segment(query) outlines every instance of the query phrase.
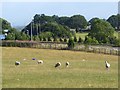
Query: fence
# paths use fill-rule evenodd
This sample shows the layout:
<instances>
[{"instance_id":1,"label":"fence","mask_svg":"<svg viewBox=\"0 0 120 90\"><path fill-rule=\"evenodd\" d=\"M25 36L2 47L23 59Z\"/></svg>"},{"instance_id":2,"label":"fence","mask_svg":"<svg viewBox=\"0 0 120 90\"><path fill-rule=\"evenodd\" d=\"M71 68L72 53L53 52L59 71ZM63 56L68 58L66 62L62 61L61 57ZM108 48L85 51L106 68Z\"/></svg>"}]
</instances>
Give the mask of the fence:
<instances>
[{"instance_id":1,"label":"fence","mask_svg":"<svg viewBox=\"0 0 120 90\"><path fill-rule=\"evenodd\" d=\"M68 47L67 43L55 42L42 42L28 41L2 41L2 46L7 47L5 46L14 47L25 47L34 48L49 49L57 49L64 50L62 49L67 50L68 48ZM120 51L119 50L117 46L117 48L108 46L102 46L88 45L77 45L71 50L78 51L83 51L96 53L100 53L114 55L120 55Z\"/></svg>"}]
</instances>

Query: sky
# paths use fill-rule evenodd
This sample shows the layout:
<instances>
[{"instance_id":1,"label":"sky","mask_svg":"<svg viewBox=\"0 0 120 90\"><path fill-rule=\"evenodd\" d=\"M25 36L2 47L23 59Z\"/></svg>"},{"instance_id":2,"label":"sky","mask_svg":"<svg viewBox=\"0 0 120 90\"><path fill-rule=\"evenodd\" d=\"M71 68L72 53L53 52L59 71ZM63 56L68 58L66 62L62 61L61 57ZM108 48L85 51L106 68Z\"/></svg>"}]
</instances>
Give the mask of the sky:
<instances>
[{"instance_id":1,"label":"sky","mask_svg":"<svg viewBox=\"0 0 120 90\"><path fill-rule=\"evenodd\" d=\"M2 2L2 14L0 14L0 18L1 17L5 19L10 22L12 26L24 26L28 24L33 18L34 15L37 14L43 14L51 16L53 15L64 16L70 16L78 14L82 15L88 20L95 17L107 19L109 16L114 15L118 13L118 2Z\"/></svg>"}]
</instances>

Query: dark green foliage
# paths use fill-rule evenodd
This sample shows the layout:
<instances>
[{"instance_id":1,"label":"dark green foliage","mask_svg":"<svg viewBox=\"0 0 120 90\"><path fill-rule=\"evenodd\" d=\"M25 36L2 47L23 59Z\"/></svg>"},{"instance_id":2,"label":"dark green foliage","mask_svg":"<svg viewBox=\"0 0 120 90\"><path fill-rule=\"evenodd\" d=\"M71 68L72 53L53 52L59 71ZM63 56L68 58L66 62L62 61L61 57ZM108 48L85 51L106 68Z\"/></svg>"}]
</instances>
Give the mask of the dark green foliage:
<instances>
[{"instance_id":1,"label":"dark green foliage","mask_svg":"<svg viewBox=\"0 0 120 90\"><path fill-rule=\"evenodd\" d=\"M55 38L54 36L53 41L56 42L57 40L56 36Z\"/></svg>"},{"instance_id":2,"label":"dark green foliage","mask_svg":"<svg viewBox=\"0 0 120 90\"><path fill-rule=\"evenodd\" d=\"M6 36L6 40L15 40L15 34L14 33L10 33Z\"/></svg>"},{"instance_id":3,"label":"dark green foliage","mask_svg":"<svg viewBox=\"0 0 120 90\"><path fill-rule=\"evenodd\" d=\"M48 40L44 37L43 36L43 41L47 41Z\"/></svg>"},{"instance_id":4,"label":"dark green foliage","mask_svg":"<svg viewBox=\"0 0 120 90\"><path fill-rule=\"evenodd\" d=\"M64 42L67 42L67 38L64 38Z\"/></svg>"},{"instance_id":5,"label":"dark green foliage","mask_svg":"<svg viewBox=\"0 0 120 90\"><path fill-rule=\"evenodd\" d=\"M77 38L78 37L74 36L74 42L77 42Z\"/></svg>"},{"instance_id":6,"label":"dark green foliage","mask_svg":"<svg viewBox=\"0 0 120 90\"><path fill-rule=\"evenodd\" d=\"M59 17L58 23L62 25L69 26L69 19L71 18L67 17Z\"/></svg>"},{"instance_id":7,"label":"dark green foliage","mask_svg":"<svg viewBox=\"0 0 120 90\"><path fill-rule=\"evenodd\" d=\"M107 21L116 29L120 29L120 14L116 14L118 15L113 15L108 18Z\"/></svg>"},{"instance_id":8,"label":"dark green foliage","mask_svg":"<svg viewBox=\"0 0 120 90\"><path fill-rule=\"evenodd\" d=\"M114 29L110 24L110 23L101 19L96 19L92 21L91 26L91 30L89 34L87 35L90 36L91 38L95 38L99 43L110 43L109 39L111 39L109 38L114 36Z\"/></svg>"},{"instance_id":9,"label":"dark green foliage","mask_svg":"<svg viewBox=\"0 0 120 90\"><path fill-rule=\"evenodd\" d=\"M34 41L40 41L40 40L39 36L36 35L33 37Z\"/></svg>"},{"instance_id":10,"label":"dark green foliage","mask_svg":"<svg viewBox=\"0 0 120 90\"><path fill-rule=\"evenodd\" d=\"M68 48L71 49L73 49L75 45L74 40L71 38L69 38L68 44Z\"/></svg>"},{"instance_id":11,"label":"dark green foliage","mask_svg":"<svg viewBox=\"0 0 120 90\"><path fill-rule=\"evenodd\" d=\"M63 42L62 38L60 38L59 41L62 42Z\"/></svg>"},{"instance_id":12,"label":"dark green foliage","mask_svg":"<svg viewBox=\"0 0 120 90\"><path fill-rule=\"evenodd\" d=\"M75 15L71 17L68 22L69 23L69 27L72 28L76 28L77 29L82 28L86 28L87 24L87 20L83 17L85 16L79 15Z\"/></svg>"},{"instance_id":13,"label":"dark green foliage","mask_svg":"<svg viewBox=\"0 0 120 90\"><path fill-rule=\"evenodd\" d=\"M87 44L99 44L97 40L94 38L93 38L86 36L85 39L84 43Z\"/></svg>"},{"instance_id":14,"label":"dark green foliage","mask_svg":"<svg viewBox=\"0 0 120 90\"><path fill-rule=\"evenodd\" d=\"M80 36L78 42L79 43L83 43L83 40Z\"/></svg>"},{"instance_id":15,"label":"dark green foliage","mask_svg":"<svg viewBox=\"0 0 120 90\"><path fill-rule=\"evenodd\" d=\"M2 26L2 30L9 29L11 28L11 25L7 20L0 18L0 22Z\"/></svg>"},{"instance_id":16,"label":"dark green foliage","mask_svg":"<svg viewBox=\"0 0 120 90\"><path fill-rule=\"evenodd\" d=\"M48 37L48 41L52 41L51 37Z\"/></svg>"},{"instance_id":17,"label":"dark green foliage","mask_svg":"<svg viewBox=\"0 0 120 90\"><path fill-rule=\"evenodd\" d=\"M30 40L30 36L22 32L19 32L19 31L15 33L15 40Z\"/></svg>"},{"instance_id":18,"label":"dark green foliage","mask_svg":"<svg viewBox=\"0 0 120 90\"><path fill-rule=\"evenodd\" d=\"M40 14L36 14L34 17L33 23L30 22L22 31L23 32L27 33L27 30L29 30L29 36L31 33L31 24L32 26L32 34L35 35L41 34L41 32L52 32L53 34L53 36L64 38L64 37L68 37L68 38L72 36L73 34L71 33L69 28L75 28L77 29L82 28L86 28L87 24L87 22L85 18L83 17L85 16L79 15L75 15L71 17L59 17L55 15L51 16L47 16L43 14L39 15Z\"/></svg>"},{"instance_id":19,"label":"dark green foliage","mask_svg":"<svg viewBox=\"0 0 120 90\"><path fill-rule=\"evenodd\" d=\"M67 28L59 24L55 23L48 23L42 26L42 32L51 32L53 35L53 37L70 37L71 36L71 32L70 32L69 28Z\"/></svg>"},{"instance_id":20,"label":"dark green foliage","mask_svg":"<svg viewBox=\"0 0 120 90\"><path fill-rule=\"evenodd\" d=\"M39 40L42 41L42 38L39 34Z\"/></svg>"}]
</instances>

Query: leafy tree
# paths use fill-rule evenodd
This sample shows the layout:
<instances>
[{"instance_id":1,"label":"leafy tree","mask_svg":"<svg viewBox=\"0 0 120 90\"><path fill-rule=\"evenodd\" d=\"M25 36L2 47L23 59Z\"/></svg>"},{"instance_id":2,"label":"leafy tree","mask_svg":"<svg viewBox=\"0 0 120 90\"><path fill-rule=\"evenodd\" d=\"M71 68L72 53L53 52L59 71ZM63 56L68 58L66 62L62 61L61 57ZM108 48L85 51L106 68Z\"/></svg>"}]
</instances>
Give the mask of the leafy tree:
<instances>
[{"instance_id":1,"label":"leafy tree","mask_svg":"<svg viewBox=\"0 0 120 90\"><path fill-rule=\"evenodd\" d=\"M114 29L110 24L110 23L101 19L97 19L96 21L96 19L92 22L91 26L91 30L89 34L87 35L91 37L91 38L95 38L99 43L104 43L109 42L109 43L111 42L107 40L111 39L109 38L114 36Z\"/></svg>"},{"instance_id":2,"label":"leafy tree","mask_svg":"<svg viewBox=\"0 0 120 90\"><path fill-rule=\"evenodd\" d=\"M98 41L94 38L89 37L85 37L85 39L84 43L87 44L98 44Z\"/></svg>"},{"instance_id":3,"label":"leafy tree","mask_svg":"<svg viewBox=\"0 0 120 90\"><path fill-rule=\"evenodd\" d=\"M71 17L68 22L69 22L69 27L72 28L80 29L81 28L86 28L87 26L87 20L83 17L85 16L79 15L75 15Z\"/></svg>"},{"instance_id":4,"label":"leafy tree","mask_svg":"<svg viewBox=\"0 0 120 90\"><path fill-rule=\"evenodd\" d=\"M15 40L15 34L14 33L10 33L6 36L6 40Z\"/></svg>"},{"instance_id":5,"label":"leafy tree","mask_svg":"<svg viewBox=\"0 0 120 90\"><path fill-rule=\"evenodd\" d=\"M2 30L9 29L11 28L11 25L7 20L0 18L0 22L2 26Z\"/></svg>"},{"instance_id":6,"label":"leafy tree","mask_svg":"<svg viewBox=\"0 0 120 90\"><path fill-rule=\"evenodd\" d=\"M71 38L69 38L68 44L68 48L71 49L73 49L75 45L74 40Z\"/></svg>"},{"instance_id":7,"label":"leafy tree","mask_svg":"<svg viewBox=\"0 0 120 90\"><path fill-rule=\"evenodd\" d=\"M35 35L33 39L35 40L33 41L40 41L40 40L39 36Z\"/></svg>"},{"instance_id":8,"label":"leafy tree","mask_svg":"<svg viewBox=\"0 0 120 90\"><path fill-rule=\"evenodd\" d=\"M77 42L77 38L78 37L74 36L74 42Z\"/></svg>"},{"instance_id":9,"label":"leafy tree","mask_svg":"<svg viewBox=\"0 0 120 90\"><path fill-rule=\"evenodd\" d=\"M69 37L71 36L71 33L69 29L68 28L56 23L48 23L42 26L42 32L49 32L53 33L53 37L62 37L60 38Z\"/></svg>"},{"instance_id":10,"label":"leafy tree","mask_svg":"<svg viewBox=\"0 0 120 90\"><path fill-rule=\"evenodd\" d=\"M59 17L58 23L62 25L69 26L69 19L71 18L67 17Z\"/></svg>"},{"instance_id":11,"label":"leafy tree","mask_svg":"<svg viewBox=\"0 0 120 90\"><path fill-rule=\"evenodd\" d=\"M119 26L120 28L120 14L116 14L118 15L113 15L108 18L107 20L114 28L119 29L120 29Z\"/></svg>"}]
</instances>

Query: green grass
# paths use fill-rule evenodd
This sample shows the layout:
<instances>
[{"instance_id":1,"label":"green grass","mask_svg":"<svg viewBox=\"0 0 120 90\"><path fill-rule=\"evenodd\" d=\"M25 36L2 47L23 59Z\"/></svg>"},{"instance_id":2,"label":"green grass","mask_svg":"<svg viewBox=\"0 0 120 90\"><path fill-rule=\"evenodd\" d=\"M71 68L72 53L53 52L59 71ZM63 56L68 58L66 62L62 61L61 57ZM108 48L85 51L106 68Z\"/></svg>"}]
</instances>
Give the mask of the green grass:
<instances>
[{"instance_id":1,"label":"green grass","mask_svg":"<svg viewBox=\"0 0 120 90\"><path fill-rule=\"evenodd\" d=\"M76 37L79 38L80 37L84 40L86 35L88 35L88 33L76 33Z\"/></svg>"},{"instance_id":2,"label":"green grass","mask_svg":"<svg viewBox=\"0 0 120 90\"><path fill-rule=\"evenodd\" d=\"M2 60L3 64L2 66L3 72L3 76L2 87L5 88L109 88L117 88L118 86L118 58L117 56L109 55L98 54L83 52L58 50L42 49L21 48L6 47L3 47L2 50ZM105 60L109 61L111 63L111 67L109 71L108 72L105 68L105 63L104 65ZM44 64L42 65L38 65L36 61L31 60L33 57L38 59L42 59L44 62ZM55 63L58 62L59 60L62 64L62 66L58 69L54 68ZM20 61L21 63L21 65L17 67L14 64L16 60ZM70 67L66 68L65 66L65 62L68 61L70 62ZM28 60L23 60L25 58ZM84 59L87 61L82 61Z\"/></svg>"},{"instance_id":3,"label":"green grass","mask_svg":"<svg viewBox=\"0 0 120 90\"><path fill-rule=\"evenodd\" d=\"M80 37L84 40L86 35L88 35L88 33L76 33L76 37L79 38ZM114 37L115 35L118 39L118 32L115 31L114 33Z\"/></svg>"},{"instance_id":4,"label":"green grass","mask_svg":"<svg viewBox=\"0 0 120 90\"><path fill-rule=\"evenodd\" d=\"M115 31L114 33L114 37L115 35L118 39L118 35L119 33Z\"/></svg>"}]
</instances>

